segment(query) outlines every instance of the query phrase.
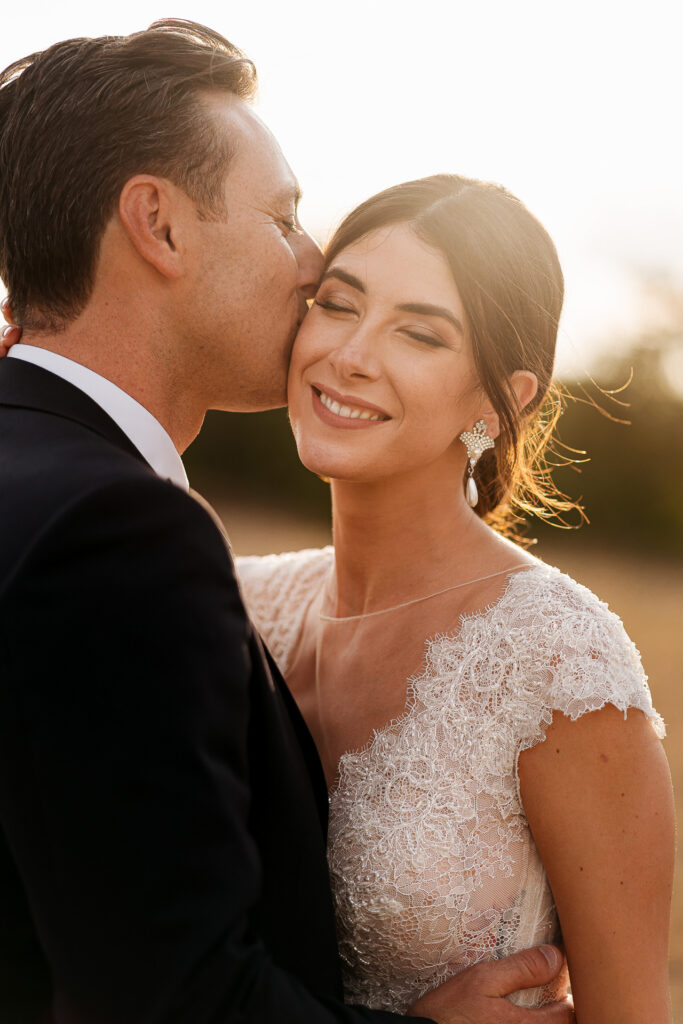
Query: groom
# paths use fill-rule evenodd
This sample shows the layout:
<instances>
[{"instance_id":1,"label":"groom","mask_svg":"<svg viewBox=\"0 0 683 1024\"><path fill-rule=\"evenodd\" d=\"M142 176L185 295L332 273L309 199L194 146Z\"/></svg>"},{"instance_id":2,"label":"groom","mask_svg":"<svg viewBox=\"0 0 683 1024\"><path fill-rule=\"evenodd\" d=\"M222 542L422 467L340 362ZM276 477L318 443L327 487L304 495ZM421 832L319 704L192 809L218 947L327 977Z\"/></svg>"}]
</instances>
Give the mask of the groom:
<instances>
[{"instance_id":1,"label":"groom","mask_svg":"<svg viewBox=\"0 0 683 1024\"><path fill-rule=\"evenodd\" d=\"M0 1016L1 1024L378 1024L406 1018L343 1004L325 859L326 791L314 747L274 664L245 615L228 552L210 515L190 497L180 454L198 433L207 409L257 410L283 405L289 350L321 269L320 253L297 223L297 184L276 143L247 105L256 81L252 64L220 36L192 23L166 21L132 37L70 40L19 62L0 75L0 269L24 338L0 364ZM419 1001L411 1012L444 1024L567 1024L572 1014L565 1006L524 1012L502 997L506 992L550 981L561 960L551 947L470 969Z\"/></svg>"}]
</instances>

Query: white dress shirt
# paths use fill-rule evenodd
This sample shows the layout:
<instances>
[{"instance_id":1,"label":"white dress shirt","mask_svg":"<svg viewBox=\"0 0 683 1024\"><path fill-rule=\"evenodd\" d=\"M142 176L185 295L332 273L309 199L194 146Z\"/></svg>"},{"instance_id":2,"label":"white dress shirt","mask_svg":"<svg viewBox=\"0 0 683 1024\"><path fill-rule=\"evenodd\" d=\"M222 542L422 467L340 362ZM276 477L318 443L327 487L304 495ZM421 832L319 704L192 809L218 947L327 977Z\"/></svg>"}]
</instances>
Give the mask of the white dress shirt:
<instances>
[{"instance_id":1,"label":"white dress shirt","mask_svg":"<svg viewBox=\"0 0 683 1024\"><path fill-rule=\"evenodd\" d=\"M65 380L83 392L105 411L124 433L158 476L167 479L188 492L190 485L181 459L169 435L156 418L143 406L115 384L81 364L48 350L21 343L10 348L7 358L18 358L43 368Z\"/></svg>"}]
</instances>

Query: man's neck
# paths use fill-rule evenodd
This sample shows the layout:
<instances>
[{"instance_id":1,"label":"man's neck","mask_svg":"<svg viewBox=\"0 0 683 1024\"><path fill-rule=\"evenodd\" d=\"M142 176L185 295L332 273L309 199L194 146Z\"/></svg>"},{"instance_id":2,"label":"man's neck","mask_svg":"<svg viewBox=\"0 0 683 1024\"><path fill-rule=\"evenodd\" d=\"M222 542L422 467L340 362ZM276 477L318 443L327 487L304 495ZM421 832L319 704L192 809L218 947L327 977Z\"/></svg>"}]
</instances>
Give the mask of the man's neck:
<instances>
[{"instance_id":1,"label":"man's neck","mask_svg":"<svg viewBox=\"0 0 683 1024\"><path fill-rule=\"evenodd\" d=\"M193 401L185 380L168 358L161 359L158 350L168 357L168 348L155 345L154 338L142 336L139 330L134 338L123 324L88 325L79 319L61 332L24 331L22 343L47 350L80 364L115 384L138 402L154 416L170 436L178 452L182 454L199 432L206 411Z\"/></svg>"}]
</instances>

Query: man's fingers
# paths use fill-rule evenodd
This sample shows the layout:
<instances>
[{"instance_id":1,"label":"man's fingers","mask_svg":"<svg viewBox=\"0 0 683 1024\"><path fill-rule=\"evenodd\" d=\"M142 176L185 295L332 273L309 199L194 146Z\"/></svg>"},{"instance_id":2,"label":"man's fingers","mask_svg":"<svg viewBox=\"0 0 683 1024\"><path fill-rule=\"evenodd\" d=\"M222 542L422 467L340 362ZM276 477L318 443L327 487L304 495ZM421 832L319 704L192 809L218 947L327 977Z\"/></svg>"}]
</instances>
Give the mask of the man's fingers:
<instances>
[{"instance_id":1,"label":"man's fingers","mask_svg":"<svg viewBox=\"0 0 683 1024\"><path fill-rule=\"evenodd\" d=\"M519 990L544 986L552 982L565 967L564 955L554 946L543 946L525 950L498 961L482 962L462 970L440 986L423 996L409 1008L408 1015L427 1017L443 1024L475 1024L531 1024L532 1020L539 1024L575 1024L572 1007L568 1002L558 1002L539 1009L523 1008L504 997ZM563 983L556 986L562 992L566 991L565 977Z\"/></svg>"},{"instance_id":2,"label":"man's fingers","mask_svg":"<svg viewBox=\"0 0 683 1024\"><path fill-rule=\"evenodd\" d=\"M496 997L507 995L518 990L545 985L554 979L562 967L564 962L562 954L556 947L547 945L521 951L502 960L483 963L474 968L480 973L479 985L483 994Z\"/></svg>"},{"instance_id":3,"label":"man's fingers","mask_svg":"<svg viewBox=\"0 0 683 1024\"><path fill-rule=\"evenodd\" d=\"M7 325L0 333L0 354L4 356L10 348L20 340L22 332L20 327L12 325Z\"/></svg>"},{"instance_id":4,"label":"man's fingers","mask_svg":"<svg viewBox=\"0 0 683 1024\"><path fill-rule=\"evenodd\" d=\"M535 1024L576 1024L576 1019L573 1006L570 999L565 1001L554 1003L534 1011L533 1019Z\"/></svg>"},{"instance_id":5,"label":"man's fingers","mask_svg":"<svg viewBox=\"0 0 683 1024\"><path fill-rule=\"evenodd\" d=\"M22 334L22 329L15 324L13 313L8 297L5 297L0 303L0 310L8 324L0 332L0 358L6 356L10 348L15 344L20 341Z\"/></svg>"}]
</instances>

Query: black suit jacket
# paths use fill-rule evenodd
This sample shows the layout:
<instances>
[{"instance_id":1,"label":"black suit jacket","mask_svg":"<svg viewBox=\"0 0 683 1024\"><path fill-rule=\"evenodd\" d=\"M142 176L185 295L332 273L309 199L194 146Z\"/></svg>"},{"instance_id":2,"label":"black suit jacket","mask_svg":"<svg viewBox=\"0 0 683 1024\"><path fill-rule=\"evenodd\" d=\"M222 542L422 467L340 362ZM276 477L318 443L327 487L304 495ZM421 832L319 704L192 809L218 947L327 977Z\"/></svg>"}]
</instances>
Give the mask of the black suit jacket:
<instances>
[{"instance_id":1,"label":"black suit jacket","mask_svg":"<svg viewBox=\"0 0 683 1024\"><path fill-rule=\"evenodd\" d=\"M0 1021L6 1024L337 1024L404 1020L394 1015L343 1006L325 856L326 790L315 748L290 696L245 613L224 539L205 510L182 490L157 477L113 421L89 397L54 375L17 359L0 361Z\"/></svg>"}]
</instances>

